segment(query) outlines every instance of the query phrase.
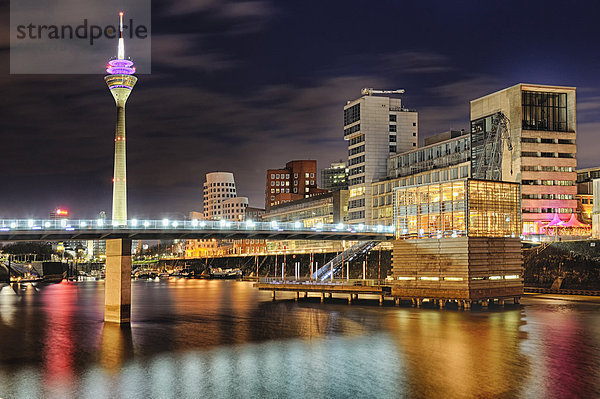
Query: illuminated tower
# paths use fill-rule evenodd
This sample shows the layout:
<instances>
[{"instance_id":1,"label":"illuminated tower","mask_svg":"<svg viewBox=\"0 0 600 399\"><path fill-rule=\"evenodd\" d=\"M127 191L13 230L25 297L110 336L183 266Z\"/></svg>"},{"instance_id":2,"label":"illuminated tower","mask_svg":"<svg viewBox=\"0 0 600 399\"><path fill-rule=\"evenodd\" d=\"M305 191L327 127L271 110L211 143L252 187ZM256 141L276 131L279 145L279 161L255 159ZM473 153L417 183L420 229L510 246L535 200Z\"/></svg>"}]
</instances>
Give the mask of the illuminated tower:
<instances>
[{"instance_id":1,"label":"illuminated tower","mask_svg":"<svg viewBox=\"0 0 600 399\"><path fill-rule=\"evenodd\" d=\"M123 12L120 12L120 36L118 44L118 57L110 60L106 70L108 75L104 78L116 102L117 116L115 135L114 173L113 180L113 196L112 215L113 223L125 224L127 220L127 198L126 175L125 108L126 101L138 79L132 75L136 72L131 59L125 59L123 32Z\"/></svg>"}]
</instances>

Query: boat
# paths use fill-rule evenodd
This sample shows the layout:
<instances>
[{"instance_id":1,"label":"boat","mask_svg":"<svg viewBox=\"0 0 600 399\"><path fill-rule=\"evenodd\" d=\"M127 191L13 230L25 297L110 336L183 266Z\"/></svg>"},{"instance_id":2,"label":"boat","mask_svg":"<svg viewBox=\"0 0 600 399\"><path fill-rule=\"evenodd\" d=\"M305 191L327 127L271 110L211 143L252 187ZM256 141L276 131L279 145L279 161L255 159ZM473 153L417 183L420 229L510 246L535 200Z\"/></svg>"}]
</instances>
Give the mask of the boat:
<instances>
[{"instance_id":1,"label":"boat","mask_svg":"<svg viewBox=\"0 0 600 399\"><path fill-rule=\"evenodd\" d=\"M209 273L211 279L237 279L242 277L242 271L238 268L223 269L221 268L210 268Z\"/></svg>"}]
</instances>

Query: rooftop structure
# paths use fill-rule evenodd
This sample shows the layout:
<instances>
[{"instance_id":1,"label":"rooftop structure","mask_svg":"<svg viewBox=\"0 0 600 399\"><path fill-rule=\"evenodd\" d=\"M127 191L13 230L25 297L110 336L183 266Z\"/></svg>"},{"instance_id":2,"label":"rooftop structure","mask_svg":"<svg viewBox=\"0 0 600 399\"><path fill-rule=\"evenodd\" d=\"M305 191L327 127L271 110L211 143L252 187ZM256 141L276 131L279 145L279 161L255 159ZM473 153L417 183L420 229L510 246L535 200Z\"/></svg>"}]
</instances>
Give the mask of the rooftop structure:
<instances>
[{"instance_id":1,"label":"rooftop structure","mask_svg":"<svg viewBox=\"0 0 600 399\"><path fill-rule=\"evenodd\" d=\"M347 103L344 107L344 138L348 143L348 163L349 173L348 187L350 191L349 212L349 223L371 223L371 182L387 177L387 165L390 155L407 151L417 147L418 139L417 112L403 108L401 99L376 94L401 94L404 90L384 91L367 89L362 91L362 96Z\"/></svg>"}]
</instances>

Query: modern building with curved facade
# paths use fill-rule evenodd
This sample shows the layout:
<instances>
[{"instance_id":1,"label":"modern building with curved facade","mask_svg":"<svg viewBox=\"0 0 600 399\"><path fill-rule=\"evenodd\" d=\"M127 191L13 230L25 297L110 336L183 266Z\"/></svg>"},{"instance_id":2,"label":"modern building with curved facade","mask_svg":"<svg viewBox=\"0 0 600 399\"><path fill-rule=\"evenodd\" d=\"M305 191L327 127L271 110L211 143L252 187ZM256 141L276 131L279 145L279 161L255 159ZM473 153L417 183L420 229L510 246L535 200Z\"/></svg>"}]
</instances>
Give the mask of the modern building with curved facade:
<instances>
[{"instance_id":1,"label":"modern building with curved facade","mask_svg":"<svg viewBox=\"0 0 600 399\"><path fill-rule=\"evenodd\" d=\"M208 220L216 220L225 219L225 215L223 211L223 202L237 196L233 173L229 172L212 172L206 174L206 180L204 184L204 218Z\"/></svg>"}]
</instances>

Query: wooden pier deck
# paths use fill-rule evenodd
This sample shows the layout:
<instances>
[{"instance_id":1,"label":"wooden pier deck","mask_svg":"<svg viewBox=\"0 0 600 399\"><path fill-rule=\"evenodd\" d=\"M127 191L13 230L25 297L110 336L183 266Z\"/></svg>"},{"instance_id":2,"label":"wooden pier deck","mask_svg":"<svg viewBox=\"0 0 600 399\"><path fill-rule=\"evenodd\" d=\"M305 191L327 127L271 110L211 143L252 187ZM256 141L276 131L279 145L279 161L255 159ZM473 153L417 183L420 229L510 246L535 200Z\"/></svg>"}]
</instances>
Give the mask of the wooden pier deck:
<instances>
[{"instance_id":1,"label":"wooden pier deck","mask_svg":"<svg viewBox=\"0 0 600 399\"><path fill-rule=\"evenodd\" d=\"M300 293L304 293L304 298L308 297L309 293L317 293L321 295L322 302L327 294L330 299L335 294L339 294L348 295L348 301L350 304L353 299L358 299L358 295L374 295L379 296L380 303L384 301L384 297L391 295L391 287L380 283L378 280L335 280L332 282L328 281L288 280L284 281L280 279L273 279L269 280L261 280L253 286L264 291L272 291L273 299L276 299L276 292L296 292L296 299L300 298Z\"/></svg>"}]
</instances>

